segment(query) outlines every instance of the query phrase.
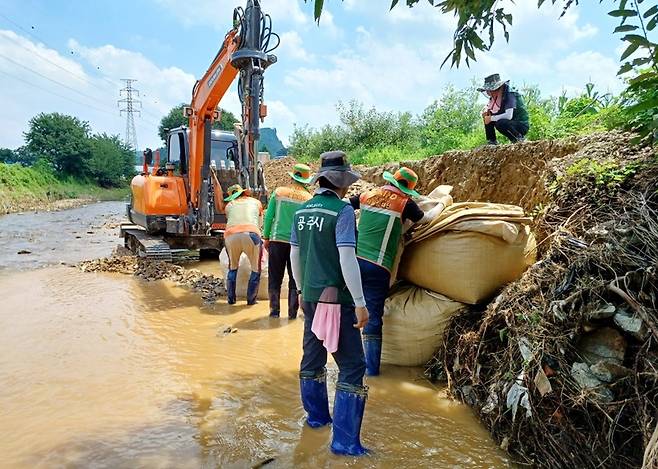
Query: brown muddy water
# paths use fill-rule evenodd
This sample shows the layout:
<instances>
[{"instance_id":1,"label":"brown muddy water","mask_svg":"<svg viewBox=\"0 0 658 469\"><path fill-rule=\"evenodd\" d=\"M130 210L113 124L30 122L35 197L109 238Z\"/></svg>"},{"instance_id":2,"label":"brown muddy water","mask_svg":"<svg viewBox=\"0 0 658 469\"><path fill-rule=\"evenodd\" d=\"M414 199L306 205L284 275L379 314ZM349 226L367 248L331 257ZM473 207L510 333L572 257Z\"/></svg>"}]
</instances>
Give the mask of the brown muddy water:
<instances>
[{"instance_id":1,"label":"brown muddy water","mask_svg":"<svg viewBox=\"0 0 658 469\"><path fill-rule=\"evenodd\" d=\"M298 366L301 355L302 321L269 320L265 301L251 308L243 303L230 307L221 302L206 306L197 294L164 281L148 282L124 275L83 273L72 267L42 267L36 260L29 270L22 263L15 267L0 253L0 312L0 467L145 467L150 468L253 467L270 460L264 467L492 467L509 467L508 461L467 407L447 399L443 391L422 379L420 368L384 367L382 377L368 379L370 391L361 438L375 453L362 459L336 457L329 453L330 429L312 430L305 427L298 392ZM96 204L77 212L82 224L71 231L87 230L85 223L104 212L108 218L119 213L108 204ZM76 249L59 252L71 263L85 251L76 244ZM89 253L108 256L114 244L99 254L97 245L90 243ZM336 380L336 366L329 362L330 383ZM7 217L0 217L0 231L7 229ZM203 270L212 269L212 264L204 263Z\"/></svg>"}]
</instances>

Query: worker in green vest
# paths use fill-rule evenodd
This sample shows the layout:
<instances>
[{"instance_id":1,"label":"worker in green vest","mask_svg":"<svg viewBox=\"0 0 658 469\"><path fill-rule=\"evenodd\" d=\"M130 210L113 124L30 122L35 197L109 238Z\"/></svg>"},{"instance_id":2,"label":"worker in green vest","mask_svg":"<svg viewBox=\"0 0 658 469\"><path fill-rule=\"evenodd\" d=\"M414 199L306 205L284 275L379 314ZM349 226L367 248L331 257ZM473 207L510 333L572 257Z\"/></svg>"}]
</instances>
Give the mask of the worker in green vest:
<instances>
[{"instance_id":1,"label":"worker in green vest","mask_svg":"<svg viewBox=\"0 0 658 469\"><path fill-rule=\"evenodd\" d=\"M360 432L367 396L367 388L364 384L365 362L360 330L367 322L368 316L356 254L356 231L355 212L348 202L343 200L350 185L358 180L360 175L352 170L344 152L334 151L321 154L321 168L314 178L320 186L312 198L295 213L291 239L291 263L297 286L301 291L304 320L303 356L300 368L300 389L303 406L307 414L306 424L314 428L329 425L332 421L329 411L326 375L327 352L332 353L339 369L335 395L331 449L336 454L359 456L368 452L360 443Z\"/></svg>"},{"instance_id":2,"label":"worker in green vest","mask_svg":"<svg viewBox=\"0 0 658 469\"><path fill-rule=\"evenodd\" d=\"M288 288L288 319L296 319L299 306L296 284L291 272L290 259L290 240L292 223L294 214L298 208L312 197L307 187L312 178L310 167L304 164L295 164L292 171L287 174L291 177L291 185L278 187L273 191L265 214L263 232L264 246L268 251L268 290L270 310L270 317L276 318L280 317L280 295L284 274L287 268L289 281Z\"/></svg>"},{"instance_id":3,"label":"worker in green vest","mask_svg":"<svg viewBox=\"0 0 658 469\"><path fill-rule=\"evenodd\" d=\"M431 210L426 213L411 199L419 196L415 189L418 182L418 175L408 167L400 167L394 175L384 170L383 178L389 183L381 187L350 198L351 207L360 210L358 229L357 253L367 307L371 317L363 332L367 376L377 376L380 371L384 304L389 290L391 275L404 225L407 220L413 223L426 223L432 220L448 205L452 204L452 199L449 195L443 196L440 202Z\"/></svg>"}]
</instances>

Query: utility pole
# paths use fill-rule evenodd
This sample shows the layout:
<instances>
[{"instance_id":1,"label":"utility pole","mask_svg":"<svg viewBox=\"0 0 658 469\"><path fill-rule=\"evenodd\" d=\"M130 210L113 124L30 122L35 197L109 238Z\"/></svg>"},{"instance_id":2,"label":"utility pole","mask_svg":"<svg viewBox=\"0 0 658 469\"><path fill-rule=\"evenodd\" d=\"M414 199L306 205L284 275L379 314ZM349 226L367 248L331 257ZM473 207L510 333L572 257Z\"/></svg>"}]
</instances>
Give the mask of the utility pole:
<instances>
[{"instance_id":1,"label":"utility pole","mask_svg":"<svg viewBox=\"0 0 658 469\"><path fill-rule=\"evenodd\" d=\"M125 83L125 88L120 90L120 96L124 97L118 100L118 104L121 116L125 111L127 118L126 123L125 144L131 146L133 150L137 152L138 150L137 138L133 114L136 113L141 117L141 101L133 97L135 96L139 96L139 90L132 87L132 84L138 80L132 79L122 79Z\"/></svg>"}]
</instances>

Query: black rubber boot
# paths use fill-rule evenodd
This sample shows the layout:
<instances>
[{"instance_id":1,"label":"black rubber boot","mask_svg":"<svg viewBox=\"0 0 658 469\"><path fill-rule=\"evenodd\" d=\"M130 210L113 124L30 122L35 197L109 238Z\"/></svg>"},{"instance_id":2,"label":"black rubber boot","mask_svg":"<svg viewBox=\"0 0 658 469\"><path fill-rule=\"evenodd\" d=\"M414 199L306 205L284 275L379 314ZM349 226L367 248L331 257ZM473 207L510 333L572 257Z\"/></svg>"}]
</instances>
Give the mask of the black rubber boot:
<instances>
[{"instance_id":1,"label":"black rubber boot","mask_svg":"<svg viewBox=\"0 0 658 469\"><path fill-rule=\"evenodd\" d=\"M269 316L273 318L278 318L280 315L280 291L272 290L268 290L269 302L270 308L270 312Z\"/></svg>"},{"instance_id":2,"label":"black rubber boot","mask_svg":"<svg viewBox=\"0 0 658 469\"><path fill-rule=\"evenodd\" d=\"M289 289L288 296L288 319L296 319L297 317L299 306L299 296L296 290Z\"/></svg>"}]
</instances>

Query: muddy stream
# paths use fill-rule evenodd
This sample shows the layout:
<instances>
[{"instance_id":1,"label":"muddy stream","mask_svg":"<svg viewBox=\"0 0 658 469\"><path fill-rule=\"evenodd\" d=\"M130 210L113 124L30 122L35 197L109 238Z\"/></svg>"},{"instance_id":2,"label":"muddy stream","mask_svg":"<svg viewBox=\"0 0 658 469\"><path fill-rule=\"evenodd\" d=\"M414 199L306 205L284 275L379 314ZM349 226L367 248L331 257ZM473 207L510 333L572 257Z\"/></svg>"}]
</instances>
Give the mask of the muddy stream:
<instances>
[{"instance_id":1,"label":"muddy stream","mask_svg":"<svg viewBox=\"0 0 658 469\"><path fill-rule=\"evenodd\" d=\"M0 455L0 467L153 467L158 468L237 467L324 467L509 467L509 463L467 407L446 398L444 392L422 379L420 369L384 367L382 377L368 379L370 394L363 426L363 442L374 451L372 456L360 459L335 457L327 450L331 431L306 429L298 393L298 366L301 356L302 321L269 320L266 301L253 307L225 305L222 298L214 305L205 305L198 294L165 281L147 282L127 275L83 272L69 266L83 259L109 255L117 242L116 223L122 219L122 203L102 203L62 212L16 214L0 217ZM336 366L329 361L330 382L336 381ZM205 261L201 270L212 271L215 263Z\"/></svg>"}]
</instances>

